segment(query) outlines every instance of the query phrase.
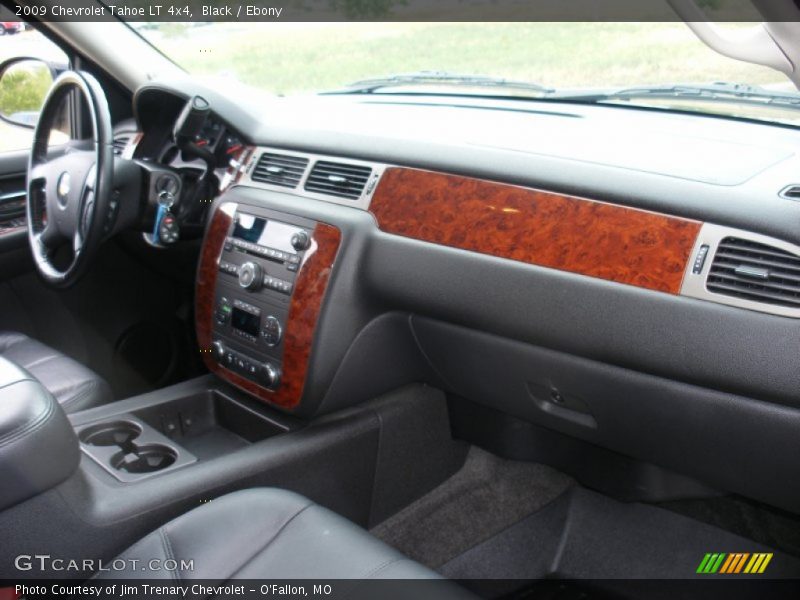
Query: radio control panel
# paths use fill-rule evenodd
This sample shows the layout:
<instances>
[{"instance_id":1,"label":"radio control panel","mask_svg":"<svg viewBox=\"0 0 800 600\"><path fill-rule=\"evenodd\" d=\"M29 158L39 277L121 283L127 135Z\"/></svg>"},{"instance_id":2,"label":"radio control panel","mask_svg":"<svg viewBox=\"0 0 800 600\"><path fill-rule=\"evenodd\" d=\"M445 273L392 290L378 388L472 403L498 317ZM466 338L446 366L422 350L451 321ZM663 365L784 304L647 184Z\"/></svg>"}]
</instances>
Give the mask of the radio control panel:
<instances>
[{"instance_id":1,"label":"radio control panel","mask_svg":"<svg viewBox=\"0 0 800 600\"><path fill-rule=\"evenodd\" d=\"M214 300L212 338L212 357L220 366L269 389L276 390L280 388L283 362L283 344L291 299L294 292L296 280L306 258L314 249L313 234L315 222L297 217L291 217L255 207L242 205L235 213L225 239L219 259Z\"/></svg>"}]
</instances>

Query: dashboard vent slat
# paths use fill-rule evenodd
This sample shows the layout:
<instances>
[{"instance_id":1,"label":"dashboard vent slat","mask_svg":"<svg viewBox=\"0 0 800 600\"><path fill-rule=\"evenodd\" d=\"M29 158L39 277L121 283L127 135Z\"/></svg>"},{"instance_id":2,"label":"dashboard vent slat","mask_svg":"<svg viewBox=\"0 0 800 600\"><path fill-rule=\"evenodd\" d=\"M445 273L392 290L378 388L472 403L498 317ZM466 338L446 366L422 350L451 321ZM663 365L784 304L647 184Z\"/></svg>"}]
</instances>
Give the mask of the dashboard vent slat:
<instances>
[{"instance_id":1,"label":"dashboard vent slat","mask_svg":"<svg viewBox=\"0 0 800 600\"><path fill-rule=\"evenodd\" d=\"M356 200L360 198L372 172L370 167L322 161L318 161L314 166L305 184L305 190L344 198Z\"/></svg>"},{"instance_id":2,"label":"dashboard vent slat","mask_svg":"<svg viewBox=\"0 0 800 600\"><path fill-rule=\"evenodd\" d=\"M778 279L783 279L797 282L800 286L800 272L794 272L775 269L770 269L770 274L773 280ZM715 266L722 272L730 271L735 273L736 269L749 264L750 263L736 262L729 260L718 259L715 263Z\"/></svg>"},{"instance_id":3,"label":"dashboard vent slat","mask_svg":"<svg viewBox=\"0 0 800 600\"><path fill-rule=\"evenodd\" d=\"M260 157L251 175L252 180L282 187L295 188L301 181L309 162L307 158L264 152Z\"/></svg>"},{"instance_id":4,"label":"dashboard vent slat","mask_svg":"<svg viewBox=\"0 0 800 600\"><path fill-rule=\"evenodd\" d=\"M709 292L770 304L800 309L800 256L768 245L733 237L727 237L721 241L709 271L706 286Z\"/></svg>"},{"instance_id":5,"label":"dashboard vent slat","mask_svg":"<svg viewBox=\"0 0 800 600\"><path fill-rule=\"evenodd\" d=\"M716 256L720 260L726 260L737 264L735 266L747 264L752 266L763 267L769 267L776 271L778 270L800 274L800 264L796 265L788 264L786 262L774 260L766 253L763 258L759 257L753 257L742 254L733 253L720 249Z\"/></svg>"}]
</instances>

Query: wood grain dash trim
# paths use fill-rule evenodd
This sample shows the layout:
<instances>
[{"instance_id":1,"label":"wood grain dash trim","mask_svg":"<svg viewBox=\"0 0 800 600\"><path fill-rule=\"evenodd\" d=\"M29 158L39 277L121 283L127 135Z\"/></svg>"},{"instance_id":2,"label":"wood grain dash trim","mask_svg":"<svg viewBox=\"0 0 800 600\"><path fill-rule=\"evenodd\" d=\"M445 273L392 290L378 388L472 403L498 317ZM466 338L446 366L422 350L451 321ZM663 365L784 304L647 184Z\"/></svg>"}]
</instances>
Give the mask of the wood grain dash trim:
<instances>
[{"instance_id":1,"label":"wood grain dash trim","mask_svg":"<svg viewBox=\"0 0 800 600\"><path fill-rule=\"evenodd\" d=\"M472 178L394 166L386 170L371 202L370 210L382 231L423 241L589 276L657 291L678 294L690 254L702 224L696 221L577 197Z\"/></svg>"}]
</instances>

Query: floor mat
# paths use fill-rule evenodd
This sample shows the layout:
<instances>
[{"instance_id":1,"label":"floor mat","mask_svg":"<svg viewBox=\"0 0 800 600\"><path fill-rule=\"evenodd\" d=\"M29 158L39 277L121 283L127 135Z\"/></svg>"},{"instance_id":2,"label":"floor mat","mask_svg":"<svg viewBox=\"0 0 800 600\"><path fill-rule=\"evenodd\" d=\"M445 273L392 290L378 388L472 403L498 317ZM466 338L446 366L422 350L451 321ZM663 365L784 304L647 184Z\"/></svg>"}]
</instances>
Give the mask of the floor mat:
<instances>
[{"instance_id":1,"label":"floor mat","mask_svg":"<svg viewBox=\"0 0 800 600\"><path fill-rule=\"evenodd\" d=\"M575 484L570 477L544 465L503 460L473 446L462 469L446 482L373 529L372 533L416 561L436 569L462 553L488 539L550 503Z\"/></svg>"},{"instance_id":2,"label":"floor mat","mask_svg":"<svg viewBox=\"0 0 800 600\"><path fill-rule=\"evenodd\" d=\"M674 599L682 581L694 582L720 579L717 575L697 574L699 566L707 553L774 553L765 572L756 576L759 580L796 579L800 574L800 562L791 556L717 528L657 507L639 503L620 502L578 486L574 486L545 507L455 558L437 570L446 577L460 580L480 596L495 598L519 590L525 581L534 583L550 578L590 585L599 592L625 598ZM662 583L663 591L658 585L642 586L647 594L631 594L638 589L630 581ZM744 580L754 576L740 575Z\"/></svg>"},{"instance_id":3,"label":"floor mat","mask_svg":"<svg viewBox=\"0 0 800 600\"><path fill-rule=\"evenodd\" d=\"M738 586L741 580L794 583L800 576L800 561L767 545L661 507L633 502L621 502L584 488L560 472L539 464L503 460L473 447L462 469L443 484L372 530L377 536L410 557L459 582L481 597L523 600L538 598L558 600L659 599L710 597L705 586L698 591L695 586L727 578ZM769 568L757 575L734 576L697 573L703 560L710 552L719 556L770 555Z\"/></svg>"},{"instance_id":4,"label":"floor mat","mask_svg":"<svg viewBox=\"0 0 800 600\"><path fill-rule=\"evenodd\" d=\"M701 522L707 523L788 553L800 558L800 516L743 498L734 496L712 498L663 502L661 507L684 515Z\"/></svg>"}]
</instances>

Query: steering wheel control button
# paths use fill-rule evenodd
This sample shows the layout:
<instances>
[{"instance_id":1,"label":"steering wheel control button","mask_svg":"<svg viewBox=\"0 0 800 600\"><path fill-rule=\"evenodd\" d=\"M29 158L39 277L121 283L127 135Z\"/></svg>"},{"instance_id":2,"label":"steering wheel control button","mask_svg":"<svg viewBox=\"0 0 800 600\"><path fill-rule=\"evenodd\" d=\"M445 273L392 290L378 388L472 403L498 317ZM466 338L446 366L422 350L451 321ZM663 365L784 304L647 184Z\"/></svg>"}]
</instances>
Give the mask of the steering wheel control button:
<instances>
[{"instance_id":1,"label":"steering wheel control button","mask_svg":"<svg viewBox=\"0 0 800 600\"><path fill-rule=\"evenodd\" d=\"M253 262L248 261L239 267L238 279L240 287L250 291L258 291L262 287L264 278L261 266Z\"/></svg>"},{"instance_id":2,"label":"steering wheel control button","mask_svg":"<svg viewBox=\"0 0 800 600\"><path fill-rule=\"evenodd\" d=\"M280 343L282 336L282 327L280 321L277 317L270 315L264 321L261 334L267 346L274 347Z\"/></svg>"}]
</instances>

